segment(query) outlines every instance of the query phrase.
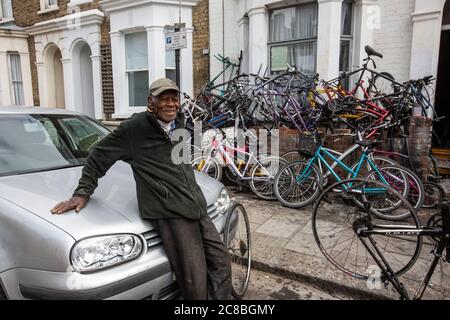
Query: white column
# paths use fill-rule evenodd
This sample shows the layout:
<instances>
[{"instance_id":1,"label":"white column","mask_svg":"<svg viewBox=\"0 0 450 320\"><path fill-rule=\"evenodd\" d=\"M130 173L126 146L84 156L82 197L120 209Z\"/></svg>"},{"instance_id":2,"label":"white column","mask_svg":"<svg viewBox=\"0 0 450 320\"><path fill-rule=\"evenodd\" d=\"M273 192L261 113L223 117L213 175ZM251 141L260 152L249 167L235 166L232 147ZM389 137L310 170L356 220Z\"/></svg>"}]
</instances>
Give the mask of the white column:
<instances>
[{"instance_id":1,"label":"white column","mask_svg":"<svg viewBox=\"0 0 450 320\"><path fill-rule=\"evenodd\" d=\"M21 63L22 74L23 84L24 95L25 105L30 106L34 105L33 97L33 93L31 76L30 57L29 53L20 53Z\"/></svg>"},{"instance_id":2,"label":"white column","mask_svg":"<svg viewBox=\"0 0 450 320\"><path fill-rule=\"evenodd\" d=\"M147 33L148 45L148 58L149 80L149 85L154 81L160 78L165 78L165 53L166 55L165 46L165 42L164 27L158 26L151 26L146 28Z\"/></svg>"},{"instance_id":3,"label":"white column","mask_svg":"<svg viewBox=\"0 0 450 320\"><path fill-rule=\"evenodd\" d=\"M36 62L37 71L38 79L39 100L40 107L44 107L48 106L46 87L45 82L46 84L46 76L45 63L43 62Z\"/></svg>"},{"instance_id":4,"label":"white column","mask_svg":"<svg viewBox=\"0 0 450 320\"><path fill-rule=\"evenodd\" d=\"M414 79L430 75L436 76L437 72L439 56L440 39L441 35L441 11L433 11L431 12L416 12L412 14L413 30L412 46L411 57L410 78Z\"/></svg>"},{"instance_id":5,"label":"white column","mask_svg":"<svg viewBox=\"0 0 450 320\"><path fill-rule=\"evenodd\" d=\"M341 20L342 0L318 0L318 28L317 51L317 71L322 79L325 79L329 80L335 78L339 75L340 40L341 32Z\"/></svg>"},{"instance_id":6,"label":"white column","mask_svg":"<svg viewBox=\"0 0 450 320\"><path fill-rule=\"evenodd\" d=\"M247 17L242 17L238 22L238 53L239 55L242 50L241 70L240 68L241 73L249 73L249 22Z\"/></svg>"},{"instance_id":7,"label":"white column","mask_svg":"<svg viewBox=\"0 0 450 320\"><path fill-rule=\"evenodd\" d=\"M63 67L64 89L64 93L65 109L72 111L82 112L82 106L78 106L75 104L74 89L73 87L74 83L72 68L72 58L61 59Z\"/></svg>"},{"instance_id":8,"label":"white column","mask_svg":"<svg viewBox=\"0 0 450 320\"><path fill-rule=\"evenodd\" d=\"M102 59L102 55L91 55L92 65L93 84L94 102L94 111L96 119L103 119L103 101L102 82L101 63Z\"/></svg>"},{"instance_id":9,"label":"white column","mask_svg":"<svg viewBox=\"0 0 450 320\"><path fill-rule=\"evenodd\" d=\"M355 3L355 9L357 13L357 16L355 20L355 30L357 30L357 34L355 38L354 51L355 61L360 65L363 59L367 56L364 49L366 45L373 46L374 40L374 30L381 28L381 8L377 1L378 0L357 0Z\"/></svg>"},{"instance_id":10,"label":"white column","mask_svg":"<svg viewBox=\"0 0 450 320\"><path fill-rule=\"evenodd\" d=\"M7 53L5 52L0 52L0 70L4 70L4 72L0 72L0 106L2 106L13 105L12 100L10 87L9 74L8 70L9 70L7 58Z\"/></svg>"},{"instance_id":11,"label":"white column","mask_svg":"<svg viewBox=\"0 0 450 320\"><path fill-rule=\"evenodd\" d=\"M110 32L111 42L111 48L113 72L113 79L114 101L115 112L112 117L119 118L121 114L126 114L128 111L128 86L126 77L125 72L125 46L124 35L119 32Z\"/></svg>"},{"instance_id":12,"label":"white column","mask_svg":"<svg viewBox=\"0 0 450 320\"><path fill-rule=\"evenodd\" d=\"M249 19L249 69L250 73L257 73L259 69L261 76L266 70L268 62L268 54L267 56L268 49L267 45L268 41L268 15L266 7L252 8L248 13Z\"/></svg>"},{"instance_id":13,"label":"white column","mask_svg":"<svg viewBox=\"0 0 450 320\"><path fill-rule=\"evenodd\" d=\"M180 86L180 90L187 93L188 95L193 96L193 28L186 28L187 48L181 50L180 69L181 67L180 74L181 82Z\"/></svg>"}]
</instances>

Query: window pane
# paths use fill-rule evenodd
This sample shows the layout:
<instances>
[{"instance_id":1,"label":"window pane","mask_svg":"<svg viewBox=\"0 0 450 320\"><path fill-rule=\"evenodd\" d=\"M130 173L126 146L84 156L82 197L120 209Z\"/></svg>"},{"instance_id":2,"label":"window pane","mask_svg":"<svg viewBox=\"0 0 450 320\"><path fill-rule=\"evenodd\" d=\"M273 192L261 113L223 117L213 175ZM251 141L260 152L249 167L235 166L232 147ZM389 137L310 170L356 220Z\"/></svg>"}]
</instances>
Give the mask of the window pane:
<instances>
[{"instance_id":1,"label":"window pane","mask_svg":"<svg viewBox=\"0 0 450 320\"><path fill-rule=\"evenodd\" d=\"M176 51L172 50L170 51L166 51L165 62L166 60L166 68L174 68L176 67L175 52Z\"/></svg>"},{"instance_id":2,"label":"window pane","mask_svg":"<svg viewBox=\"0 0 450 320\"><path fill-rule=\"evenodd\" d=\"M14 98L14 105L25 105L24 96L22 78L20 55L15 53L9 54L10 62L11 78L11 82L13 90Z\"/></svg>"},{"instance_id":3,"label":"window pane","mask_svg":"<svg viewBox=\"0 0 450 320\"><path fill-rule=\"evenodd\" d=\"M278 46L276 47L272 47L270 51L271 55L271 68L272 72L282 71L286 70L288 61L289 61L288 56L288 54L289 46Z\"/></svg>"},{"instance_id":4,"label":"window pane","mask_svg":"<svg viewBox=\"0 0 450 320\"><path fill-rule=\"evenodd\" d=\"M149 88L149 84L148 71L141 71L137 72L128 72L129 98L129 107L141 106L139 107L147 106L147 100Z\"/></svg>"},{"instance_id":5,"label":"window pane","mask_svg":"<svg viewBox=\"0 0 450 320\"><path fill-rule=\"evenodd\" d=\"M302 43L297 44L281 46L271 47L271 71L274 72L286 70L286 64L289 64L291 66L295 66L302 72L308 74L314 74L316 69L316 41L312 42Z\"/></svg>"},{"instance_id":6,"label":"window pane","mask_svg":"<svg viewBox=\"0 0 450 320\"><path fill-rule=\"evenodd\" d=\"M345 35L350 36L352 35L352 13L353 3L351 2L343 2L342 4L342 8L341 29L341 35Z\"/></svg>"},{"instance_id":7,"label":"window pane","mask_svg":"<svg viewBox=\"0 0 450 320\"><path fill-rule=\"evenodd\" d=\"M350 69L350 40L341 40L340 49L340 55L339 70L342 71L349 71Z\"/></svg>"},{"instance_id":8,"label":"window pane","mask_svg":"<svg viewBox=\"0 0 450 320\"><path fill-rule=\"evenodd\" d=\"M50 6L57 5L57 0L48 0L48 6Z\"/></svg>"},{"instance_id":9,"label":"window pane","mask_svg":"<svg viewBox=\"0 0 450 320\"><path fill-rule=\"evenodd\" d=\"M11 18L13 17L12 12L12 7L11 0L1 0L0 3L1 8L0 9L0 17L5 18Z\"/></svg>"},{"instance_id":10,"label":"window pane","mask_svg":"<svg viewBox=\"0 0 450 320\"><path fill-rule=\"evenodd\" d=\"M166 69L166 78L168 78L175 82L176 82L176 70L174 69Z\"/></svg>"},{"instance_id":11,"label":"window pane","mask_svg":"<svg viewBox=\"0 0 450 320\"><path fill-rule=\"evenodd\" d=\"M126 66L127 70L131 70L148 69L148 55L147 36L146 32L139 32L125 35L126 53Z\"/></svg>"},{"instance_id":12,"label":"window pane","mask_svg":"<svg viewBox=\"0 0 450 320\"><path fill-rule=\"evenodd\" d=\"M96 143L100 141L103 137L109 133L106 129L99 126L84 119L80 118L67 118L59 120L59 122L64 131L66 131L68 135L72 137L73 145L73 149L78 158L84 158L88 156L88 153Z\"/></svg>"},{"instance_id":13,"label":"window pane","mask_svg":"<svg viewBox=\"0 0 450 320\"><path fill-rule=\"evenodd\" d=\"M279 41L297 40L304 39L313 38L317 36L317 16L318 8L316 3L305 5L303 5L277 10L272 11L270 18L270 42Z\"/></svg>"}]
</instances>

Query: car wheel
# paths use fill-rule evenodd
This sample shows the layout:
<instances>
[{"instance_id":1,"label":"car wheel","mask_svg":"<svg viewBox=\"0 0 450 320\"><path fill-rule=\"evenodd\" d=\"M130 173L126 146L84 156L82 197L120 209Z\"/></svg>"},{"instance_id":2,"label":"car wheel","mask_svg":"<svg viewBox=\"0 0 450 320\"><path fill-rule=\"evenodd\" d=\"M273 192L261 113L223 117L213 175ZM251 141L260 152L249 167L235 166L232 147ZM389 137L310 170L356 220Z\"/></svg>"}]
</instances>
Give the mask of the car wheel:
<instances>
[{"instance_id":1,"label":"car wheel","mask_svg":"<svg viewBox=\"0 0 450 320\"><path fill-rule=\"evenodd\" d=\"M0 300L7 300L7 298L6 294L3 289L0 283Z\"/></svg>"}]
</instances>

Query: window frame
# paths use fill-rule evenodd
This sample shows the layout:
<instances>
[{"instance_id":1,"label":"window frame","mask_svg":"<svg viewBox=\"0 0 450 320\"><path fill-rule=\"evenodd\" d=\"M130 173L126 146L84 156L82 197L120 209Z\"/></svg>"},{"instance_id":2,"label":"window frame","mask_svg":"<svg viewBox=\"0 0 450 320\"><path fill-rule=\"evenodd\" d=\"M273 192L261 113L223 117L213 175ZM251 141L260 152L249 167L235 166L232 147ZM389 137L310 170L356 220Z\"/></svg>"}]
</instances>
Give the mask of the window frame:
<instances>
[{"instance_id":1,"label":"window frame","mask_svg":"<svg viewBox=\"0 0 450 320\"><path fill-rule=\"evenodd\" d=\"M38 12L38 14L45 14L50 12L59 10L58 0L54 0L56 1L56 4L50 4L49 1L51 0L40 0L40 9Z\"/></svg>"},{"instance_id":2,"label":"window frame","mask_svg":"<svg viewBox=\"0 0 450 320\"><path fill-rule=\"evenodd\" d=\"M348 72L352 71L353 67L352 63L354 59L353 60L354 48L355 23L355 1L351 0L345 0L342 2L342 6L344 3L350 3L352 4L351 11L352 9L351 16L351 24L350 29L351 31L351 35L345 35L343 34L343 30L340 30L340 47L339 54L341 54L342 42L345 41L349 42L349 52L348 59L347 63L349 67L349 70L340 70L341 68L341 56L339 56L339 75L340 75L344 72ZM349 87L349 83L344 84L344 86L348 88ZM342 14L342 9L341 11L341 22L343 17ZM351 80L352 79L348 79L345 81L350 82Z\"/></svg>"},{"instance_id":3,"label":"window frame","mask_svg":"<svg viewBox=\"0 0 450 320\"><path fill-rule=\"evenodd\" d=\"M129 35L139 33L143 33L147 34L145 30L135 30L137 31L128 32L124 33L125 65L125 80L127 87L127 92L128 108L132 110L134 110L138 108L146 108L147 106L148 105L140 106L134 106L130 105L130 80L129 78L130 74L140 72L147 72L148 79L150 75L149 71L148 60L147 61L147 66L146 68L134 69L128 69L127 62L127 45L126 36ZM147 58L149 53L148 46L148 42L147 44Z\"/></svg>"},{"instance_id":4,"label":"window frame","mask_svg":"<svg viewBox=\"0 0 450 320\"><path fill-rule=\"evenodd\" d=\"M318 32L318 23L319 9L317 1L312 1L310 2L294 4L272 8L269 9L268 28L268 41L267 45L268 49L268 69L270 76L283 71L272 71L272 57L271 52L273 47L295 45L309 43L315 44L316 52L314 59L314 69L313 73L317 72L317 54ZM271 21L270 17L273 12L279 10L295 7L307 6L308 5L315 5L317 11L316 22L317 20L316 29L316 36L307 38L287 40L275 41L271 41L271 24L270 26Z\"/></svg>"},{"instance_id":5,"label":"window frame","mask_svg":"<svg viewBox=\"0 0 450 320\"><path fill-rule=\"evenodd\" d=\"M22 60L19 52L15 51L8 51L7 53L7 57L9 73L9 82L11 94L11 100L14 104L12 105L21 106L25 105L25 101L24 82L22 67ZM21 80L14 80L13 77L13 68L11 56L17 56L19 59L20 76ZM19 100L23 99L21 100L23 101L17 101L15 86L19 85L17 84L21 84L21 92L19 92Z\"/></svg>"}]
</instances>

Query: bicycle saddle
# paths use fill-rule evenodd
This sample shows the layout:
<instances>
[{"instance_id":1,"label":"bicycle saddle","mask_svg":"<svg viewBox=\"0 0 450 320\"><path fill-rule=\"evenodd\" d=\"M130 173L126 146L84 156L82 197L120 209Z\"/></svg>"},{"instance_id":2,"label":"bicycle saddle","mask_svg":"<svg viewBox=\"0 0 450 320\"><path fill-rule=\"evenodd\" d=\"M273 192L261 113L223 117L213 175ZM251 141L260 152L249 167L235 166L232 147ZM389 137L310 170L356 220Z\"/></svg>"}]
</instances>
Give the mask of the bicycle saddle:
<instances>
[{"instance_id":1,"label":"bicycle saddle","mask_svg":"<svg viewBox=\"0 0 450 320\"><path fill-rule=\"evenodd\" d=\"M371 55L376 56L382 58L383 58L383 54L380 53L375 50L371 47L367 45L366 47L365 45L365 52L366 52L368 56L373 56Z\"/></svg>"},{"instance_id":2,"label":"bicycle saddle","mask_svg":"<svg viewBox=\"0 0 450 320\"><path fill-rule=\"evenodd\" d=\"M381 143L382 141L363 140L359 141L355 141L355 144L365 147L374 147Z\"/></svg>"}]
</instances>

